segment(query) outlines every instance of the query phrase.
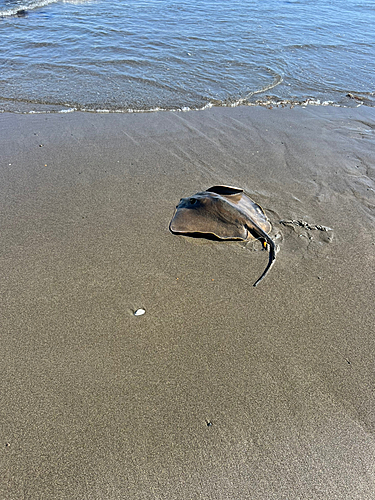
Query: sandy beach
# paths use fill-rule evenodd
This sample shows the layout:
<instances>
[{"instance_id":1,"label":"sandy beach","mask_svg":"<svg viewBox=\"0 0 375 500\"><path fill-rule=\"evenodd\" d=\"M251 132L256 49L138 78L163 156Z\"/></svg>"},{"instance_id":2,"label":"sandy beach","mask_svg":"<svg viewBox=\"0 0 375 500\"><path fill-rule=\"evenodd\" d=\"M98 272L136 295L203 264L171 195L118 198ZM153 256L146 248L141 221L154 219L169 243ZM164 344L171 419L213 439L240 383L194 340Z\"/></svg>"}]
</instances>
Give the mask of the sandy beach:
<instances>
[{"instance_id":1,"label":"sandy beach","mask_svg":"<svg viewBox=\"0 0 375 500\"><path fill-rule=\"evenodd\" d=\"M0 270L1 293L0 464L0 499L210 500L321 500L334 499L373 500L375 496L375 321L374 306L375 108L304 107L268 109L263 107L213 108L205 111L114 114L71 113L67 114L0 114L1 208ZM218 184L242 187L266 212L273 226L271 235L280 247L274 267L257 289L252 286L269 260L260 243L223 242L172 235L167 228L179 199ZM309 225L283 224L279 221L303 221ZM138 307L147 311L142 317L132 315Z\"/></svg>"}]
</instances>

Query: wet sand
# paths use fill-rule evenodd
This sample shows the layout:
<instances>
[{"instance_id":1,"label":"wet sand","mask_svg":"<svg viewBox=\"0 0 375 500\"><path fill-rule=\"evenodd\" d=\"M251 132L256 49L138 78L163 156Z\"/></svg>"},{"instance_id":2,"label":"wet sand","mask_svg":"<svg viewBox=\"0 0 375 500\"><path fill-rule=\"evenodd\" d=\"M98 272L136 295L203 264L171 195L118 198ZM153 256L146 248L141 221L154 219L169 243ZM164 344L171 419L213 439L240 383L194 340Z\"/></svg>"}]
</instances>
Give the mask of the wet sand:
<instances>
[{"instance_id":1,"label":"wet sand","mask_svg":"<svg viewBox=\"0 0 375 500\"><path fill-rule=\"evenodd\" d=\"M117 114L0 115L1 210L0 271L1 285L0 470L0 497L6 499L209 499L294 500L375 499L375 465L374 206L375 108L316 107L285 109L239 107L185 113ZM260 243L220 242L172 235L167 228L179 199L218 183L243 187L268 213L280 251L272 271L256 289L252 286L269 260ZM333 228L327 231L279 223L285 219ZM133 310L143 307L147 314L135 318Z\"/></svg>"}]
</instances>

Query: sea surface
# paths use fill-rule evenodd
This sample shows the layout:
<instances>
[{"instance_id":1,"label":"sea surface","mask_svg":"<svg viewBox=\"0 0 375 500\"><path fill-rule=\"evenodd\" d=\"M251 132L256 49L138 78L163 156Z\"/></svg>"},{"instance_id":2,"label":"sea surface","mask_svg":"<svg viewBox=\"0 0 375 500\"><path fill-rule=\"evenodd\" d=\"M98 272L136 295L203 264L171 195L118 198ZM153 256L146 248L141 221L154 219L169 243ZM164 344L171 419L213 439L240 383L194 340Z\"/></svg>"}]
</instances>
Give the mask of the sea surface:
<instances>
[{"instance_id":1,"label":"sea surface","mask_svg":"<svg viewBox=\"0 0 375 500\"><path fill-rule=\"evenodd\" d=\"M86 0L0 0L0 111L27 112L107 111L130 112L169 109L185 110L206 108L211 106L312 104L351 106L375 104L375 0L369 0Z\"/></svg>"}]
</instances>

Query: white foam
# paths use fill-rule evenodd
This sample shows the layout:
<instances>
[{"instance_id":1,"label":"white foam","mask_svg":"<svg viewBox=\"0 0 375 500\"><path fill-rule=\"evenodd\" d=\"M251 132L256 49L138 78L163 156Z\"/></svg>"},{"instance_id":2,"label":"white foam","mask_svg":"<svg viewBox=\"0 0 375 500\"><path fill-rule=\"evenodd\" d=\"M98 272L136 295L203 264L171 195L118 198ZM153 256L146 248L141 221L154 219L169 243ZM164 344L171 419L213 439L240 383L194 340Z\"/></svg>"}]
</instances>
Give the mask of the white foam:
<instances>
[{"instance_id":1,"label":"white foam","mask_svg":"<svg viewBox=\"0 0 375 500\"><path fill-rule=\"evenodd\" d=\"M65 109L59 111L59 113L69 113L77 111L77 108L73 108L75 107L71 108Z\"/></svg>"}]
</instances>

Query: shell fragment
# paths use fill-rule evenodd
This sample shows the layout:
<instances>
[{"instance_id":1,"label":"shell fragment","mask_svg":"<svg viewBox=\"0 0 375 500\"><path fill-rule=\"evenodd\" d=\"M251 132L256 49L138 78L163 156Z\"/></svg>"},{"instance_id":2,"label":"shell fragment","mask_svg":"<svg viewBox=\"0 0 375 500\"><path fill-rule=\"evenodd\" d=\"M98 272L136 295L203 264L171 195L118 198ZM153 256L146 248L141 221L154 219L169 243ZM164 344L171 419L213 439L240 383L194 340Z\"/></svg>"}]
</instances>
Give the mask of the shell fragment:
<instances>
[{"instance_id":1,"label":"shell fragment","mask_svg":"<svg viewBox=\"0 0 375 500\"><path fill-rule=\"evenodd\" d=\"M134 316L140 316L144 315L146 311L144 309L141 308L136 310L135 309Z\"/></svg>"}]
</instances>

